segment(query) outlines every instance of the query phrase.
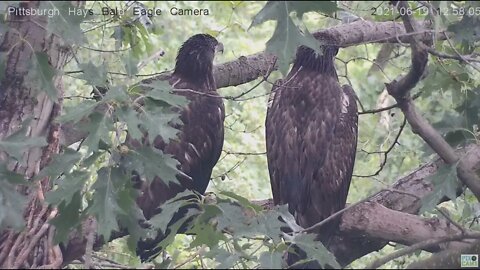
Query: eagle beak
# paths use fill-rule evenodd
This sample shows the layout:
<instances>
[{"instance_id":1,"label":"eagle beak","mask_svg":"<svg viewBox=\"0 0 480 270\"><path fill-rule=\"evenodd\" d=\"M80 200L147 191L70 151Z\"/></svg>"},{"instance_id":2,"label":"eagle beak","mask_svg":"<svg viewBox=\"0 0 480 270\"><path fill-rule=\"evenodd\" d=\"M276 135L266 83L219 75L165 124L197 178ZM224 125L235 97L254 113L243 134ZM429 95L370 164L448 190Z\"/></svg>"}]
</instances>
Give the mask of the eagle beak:
<instances>
[{"instance_id":1,"label":"eagle beak","mask_svg":"<svg viewBox=\"0 0 480 270\"><path fill-rule=\"evenodd\" d=\"M223 55L224 49L224 47L222 43L220 41L215 47L215 53L221 52Z\"/></svg>"}]
</instances>

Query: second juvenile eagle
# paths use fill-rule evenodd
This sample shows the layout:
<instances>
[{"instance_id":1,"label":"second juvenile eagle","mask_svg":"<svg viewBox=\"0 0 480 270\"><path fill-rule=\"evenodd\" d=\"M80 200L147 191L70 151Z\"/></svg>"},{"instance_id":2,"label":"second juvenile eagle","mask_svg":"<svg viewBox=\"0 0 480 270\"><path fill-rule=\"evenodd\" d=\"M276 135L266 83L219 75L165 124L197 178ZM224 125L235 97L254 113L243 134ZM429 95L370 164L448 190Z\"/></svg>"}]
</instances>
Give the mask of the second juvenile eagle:
<instances>
[{"instance_id":1,"label":"second juvenile eagle","mask_svg":"<svg viewBox=\"0 0 480 270\"><path fill-rule=\"evenodd\" d=\"M318 54L310 48L303 46L298 48L293 67L285 79L280 81L273 87L266 120L266 135L267 157L274 204L288 204L289 210L296 219L297 223L305 229L325 219L336 212L344 208L352 175L356 151L358 115L355 94L350 87L340 87L334 64L334 58L338 51L338 47L331 45L325 45L321 47L323 54ZM325 246L339 225L338 218L314 231ZM289 255L289 265L300 259L291 259L296 256Z\"/></svg>"}]
</instances>

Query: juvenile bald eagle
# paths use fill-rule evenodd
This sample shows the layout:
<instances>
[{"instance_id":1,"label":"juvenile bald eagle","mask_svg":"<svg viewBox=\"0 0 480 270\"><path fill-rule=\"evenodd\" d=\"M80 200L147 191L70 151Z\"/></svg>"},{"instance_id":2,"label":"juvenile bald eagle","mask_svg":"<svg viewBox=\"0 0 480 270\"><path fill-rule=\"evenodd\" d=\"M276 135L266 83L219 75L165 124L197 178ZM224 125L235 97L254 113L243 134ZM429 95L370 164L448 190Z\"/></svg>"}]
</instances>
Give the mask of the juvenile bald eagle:
<instances>
[{"instance_id":1,"label":"juvenile bald eagle","mask_svg":"<svg viewBox=\"0 0 480 270\"><path fill-rule=\"evenodd\" d=\"M344 208L352 175L357 145L357 109L355 95L350 87L340 87L334 64L334 58L338 51L338 46L322 46L323 55L317 55L313 49L302 46L298 48L293 67L285 79L278 82L273 88L266 119L266 140L268 164L274 204L288 204L289 210L296 219L297 223L304 228L312 226ZM339 219L335 219L315 231L326 247L330 238L338 227ZM293 255L289 255L289 264L296 262Z\"/></svg>"},{"instance_id":2,"label":"juvenile bald eagle","mask_svg":"<svg viewBox=\"0 0 480 270\"><path fill-rule=\"evenodd\" d=\"M175 89L179 89L175 93L186 97L189 101L188 106L180 110L180 118L184 125L174 125L179 129L178 140L172 140L166 143L159 135L154 141L154 146L166 153L173 155L180 164L178 169L186 176L177 176L181 185L173 184L167 185L157 176L150 184L143 187L142 192L137 201L147 220L153 216L161 213L160 206L166 201L174 197L180 192L188 189L204 193L209 182L213 168L219 159L223 145L224 137L224 128L223 124L225 116L223 102L216 90L216 86L213 74L213 61L216 51L223 51L223 45L210 35L204 34L198 34L189 38L180 48L176 60L175 70L168 80L170 85ZM160 251L156 246L165 236L160 232L156 239L142 241L138 243L137 253L144 261ZM185 209L174 216L170 224L181 218L186 211ZM184 92L180 89L189 89Z\"/></svg>"}]
</instances>

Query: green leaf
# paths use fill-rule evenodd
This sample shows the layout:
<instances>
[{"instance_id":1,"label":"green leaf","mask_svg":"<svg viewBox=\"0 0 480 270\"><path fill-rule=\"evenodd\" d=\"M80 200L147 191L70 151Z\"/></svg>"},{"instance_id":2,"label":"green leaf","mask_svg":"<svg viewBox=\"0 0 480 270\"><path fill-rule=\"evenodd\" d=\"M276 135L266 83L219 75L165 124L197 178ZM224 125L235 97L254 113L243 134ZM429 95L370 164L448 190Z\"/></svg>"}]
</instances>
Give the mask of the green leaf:
<instances>
[{"instance_id":1,"label":"green leaf","mask_svg":"<svg viewBox=\"0 0 480 270\"><path fill-rule=\"evenodd\" d=\"M298 19L302 17L304 13L312 11L319 11L326 14L330 14L338 10L340 10L334 2L320 1L316 2L312 1L309 2L305 1L271 1L266 3L266 4L259 13L255 15L250 28L270 20L278 20L281 15L285 15L289 16L291 12L296 12Z\"/></svg>"},{"instance_id":2,"label":"green leaf","mask_svg":"<svg viewBox=\"0 0 480 270\"><path fill-rule=\"evenodd\" d=\"M80 23L86 18L88 14L88 10L84 9L81 7L75 7L67 1L46 1L42 3L42 8L54 10L59 12L53 16L49 17L48 26L48 30L63 38L62 39L67 43L73 45L80 45L84 43L85 39L82 29L80 27ZM76 11L73 13L70 11Z\"/></svg>"},{"instance_id":3,"label":"green leaf","mask_svg":"<svg viewBox=\"0 0 480 270\"><path fill-rule=\"evenodd\" d=\"M82 191L86 183L90 177L90 173L83 171L75 171L70 174L67 174L58 181L58 188L54 190L47 192L45 200L50 204L58 205L63 202L70 205L71 200L76 193Z\"/></svg>"},{"instance_id":4,"label":"green leaf","mask_svg":"<svg viewBox=\"0 0 480 270\"><path fill-rule=\"evenodd\" d=\"M168 233L164 239L157 245L157 247L161 247L161 249L163 249L172 243L178 231L188 218L192 216L192 215L191 211L195 212L195 209L189 209L186 214L186 215L181 218L169 227L170 233ZM157 255L152 255L151 258L155 257L159 254L155 254Z\"/></svg>"},{"instance_id":5,"label":"green leaf","mask_svg":"<svg viewBox=\"0 0 480 270\"><path fill-rule=\"evenodd\" d=\"M104 98L103 96L103 101L106 102L110 101L114 101L122 103L128 103L130 102L130 98L124 86L114 86L116 87L112 87L106 92Z\"/></svg>"},{"instance_id":6,"label":"green leaf","mask_svg":"<svg viewBox=\"0 0 480 270\"><path fill-rule=\"evenodd\" d=\"M455 33L454 38L457 41L464 41L473 45L473 43L480 40L480 20L478 16L469 16L465 15L460 22L455 23L451 24L447 27L447 30Z\"/></svg>"},{"instance_id":7,"label":"green leaf","mask_svg":"<svg viewBox=\"0 0 480 270\"><path fill-rule=\"evenodd\" d=\"M15 172L10 171L4 163L0 163L0 181L6 181L13 185L27 185L32 184L26 180L22 174L19 174Z\"/></svg>"},{"instance_id":8,"label":"green leaf","mask_svg":"<svg viewBox=\"0 0 480 270\"><path fill-rule=\"evenodd\" d=\"M127 56L123 57L123 60L125 68L126 73L130 76L133 76L137 74L138 72L138 67L137 69L138 62L139 62L137 58L134 57L132 53L129 53Z\"/></svg>"},{"instance_id":9,"label":"green leaf","mask_svg":"<svg viewBox=\"0 0 480 270\"><path fill-rule=\"evenodd\" d=\"M81 225L81 216L80 212L82 203L82 198L78 190L72 194L72 198L69 200L62 201L58 207L58 215L49 222L55 227L55 232L54 242L57 244L61 242L65 242L69 239L69 235L72 230L77 227Z\"/></svg>"},{"instance_id":10,"label":"green leaf","mask_svg":"<svg viewBox=\"0 0 480 270\"><path fill-rule=\"evenodd\" d=\"M256 229L252 229L249 225L253 218L248 218L244 213L243 209L238 205L233 204L229 202L221 202L216 205L223 213L217 217L217 228L222 231L226 229L229 231L234 233L233 237L252 236L256 234Z\"/></svg>"},{"instance_id":11,"label":"green leaf","mask_svg":"<svg viewBox=\"0 0 480 270\"><path fill-rule=\"evenodd\" d=\"M80 124L81 129L88 131L88 135L82 144L87 145L90 151L98 151L99 147L100 140L103 138L107 138L108 133L111 129L113 124L111 120L107 115L95 112L89 116L89 121L85 123Z\"/></svg>"},{"instance_id":12,"label":"green leaf","mask_svg":"<svg viewBox=\"0 0 480 270\"><path fill-rule=\"evenodd\" d=\"M236 253L233 254L229 252L224 249L216 248L212 248L209 252L204 255L208 257L209 258L214 258L216 262L220 262L220 264L215 268L220 269L231 269L234 267L235 263L239 261L240 257L240 254Z\"/></svg>"},{"instance_id":13,"label":"green leaf","mask_svg":"<svg viewBox=\"0 0 480 270\"><path fill-rule=\"evenodd\" d=\"M229 191L219 191L220 194L234 199L244 207L247 208L252 208L256 211L258 212L264 209L259 205L254 204L249 201L248 199Z\"/></svg>"},{"instance_id":14,"label":"green leaf","mask_svg":"<svg viewBox=\"0 0 480 270\"><path fill-rule=\"evenodd\" d=\"M18 184L27 185L31 183L26 181L23 175L10 171L7 167L5 163L0 163L0 230L5 229L8 227L19 231L24 225L23 213L27 198L16 190Z\"/></svg>"},{"instance_id":15,"label":"green leaf","mask_svg":"<svg viewBox=\"0 0 480 270\"><path fill-rule=\"evenodd\" d=\"M141 84L140 86L151 88L151 90L146 93L146 96L159 101L162 101L172 106L179 107L185 107L188 103L188 99L183 96L173 93L173 88L167 81L155 80L148 84Z\"/></svg>"},{"instance_id":16,"label":"green leaf","mask_svg":"<svg viewBox=\"0 0 480 270\"><path fill-rule=\"evenodd\" d=\"M297 16L301 17L305 12L317 10L327 11L329 12L336 9L336 4L329 2L325 3L321 2L317 2L314 4L307 2L285 1L273 1L267 3L264 7L254 18L250 27L255 26L269 20L276 20L277 24L273 35L266 45L266 51L276 55L279 66L279 70L285 75L288 70L289 64L293 61L298 47L303 45L313 49L318 53L321 54L319 43L306 29L303 31L294 23L290 16L290 12L297 12Z\"/></svg>"},{"instance_id":17,"label":"green leaf","mask_svg":"<svg viewBox=\"0 0 480 270\"><path fill-rule=\"evenodd\" d=\"M116 116L120 119L119 120L124 122L127 124L128 132L129 135L132 139L140 141L143 137L144 135L139 128L139 127L142 123L139 118L139 116L138 112L133 109L132 107L128 106L122 106L115 111Z\"/></svg>"},{"instance_id":18,"label":"green leaf","mask_svg":"<svg viewBox=\"0 0 480 270\"><path fill-rule=\"evenodd\" d=\"M23 214L27 201L27 197L23 195L16 191L16 185L13 185L6 181L2 183L0 177L0 229L13 228L14 230L19 231L24 227L24 221Z\"/></svg>"},{"instance_id":19,"label":"green leaf","mask_svg":"<svg viewBox=\"0 0 480 270\"><path fill-rule=\"evenodd\" d=\"M38 147L42 147L48 145L44 137L31 137L25 136L30 121L25 121L21 129L14 133L9 136L2 141L0 141L0 150L7 152L10 156L14 158L18 161L22 162L22 156L29 148Z\"/></svg>"},{"instance_id":20,"label":"green leaf","mask_svg":"<svg viewBox=\"0 0 480 270\"><path fill-rule=\"evenodd\" d=\"M97 160L101 157L105 155L105 152L101 151L97 151L99 152L94 152L87 158L85 158L82 162L83 167L88 168L89 168L94 165Z\"/></svg>"},{"instance_id":21,"label":"green leaf","mask_svg":"<svg viewBox=\"0 0 480 270\"><path fill-rule=\"evenodd\" d=\"M282 269L283 255L282 253L278 252L271 252L265 251L267 252L262 252L259 258L260 265L260 269Z\"/></svg>"},{"instance_id":22,"label":"green leaf","mask_svg":"<svg viewBox=\"0 0 480 270\"><path fill-rule=\"evenodd\" d=\"M100 104L100 102L97 102L89 100L86 100L81 103L74 106L66 107L65 106L65 110L67 113L59 117L58 120L61 123L67 123L65 122L73 121L73 123L76 123L92 113L94 110L96 106Z\"/></svg>"},{"instance_id":23,"label":"green leaf","mask_svg":"<svg viewBox=\"0 0 480 270\"><path fill-rule=\"evenodd\" d=\"M51 178L51 179L55 179L61 175L61 174L70 172L70 171L81 158L81 154L73 149L66 148L63 153L58 154L54 156L51 162L39 172L35 179L41 179L47 176Z\"/></svg>"},{"instance_id":24,"label":"green leaf","mask_svg":"<svg viewBox=\"0 0 480 270\"><path fill-rule=\"evenodd\" d=\"M145 237L147 233L147 230L143 229L140 225L138 221L141 220L145 220L143 212L136 203L136 199L138 195L138 190L134 189L129 182L123 186L123 190L122 188L118 193L118 204L125 214L120 213L117 219L122 228L128 228L129 236L127 240L127 244L130 249L133 253L136 249L137 244L140 239Z\"/></svg>"},{"instance_id":25,"label":"green leaf","mask_svg":"<svg viewBox=\"0 0 480 270\"><path fill-rule=\"evenodd\" d=\"M58 95L57 90L53 83L53 78L55 74L55 69L50 65L47 54L43 52L35 52L31 60L31 67L27 76L27 80L26 81L31 88L37 89L41 91L45 91L50 100L56 102L58 99Z\"/></svg>"},{"instance_id":26,"label":"green leaf","mask_svg":"<svg viewBox=\"0 0 480 270\"><path fill-rule=\"evenodd\" d=\"M275 206L274 210L280 214L284 222L288 225L291 230L296 231L300 231L304 229L296 223L295 217L288 211L288 205L281 205L279 206Z\"/></svg>"},{"instance_id":27,"label":"green leaf","mask_svg":"<svg viewBox=\"0 0 480 270\"><path fill-rule=\"evenodd\" d=\"M446 196L453 201L457 198L456 194L458 186L457 176L456 169L456 163L451 165L446 165L438 169L436 173L428 178L431 180L434 186L433 191L422 199L422 206L420 209L420 213L423 213L427 211L430 211L435 208L440 201Z\"/></svg>"},{"instance_id":28,"label":"green leaf","mask_svg":"<svg viewBox=\"0 0 480 270\"><path fill-rule=\"evenodd\" d=\"M90 61L87 63L80 63L79 66L82 70L83 72L80 78L86 80L90 85L104 87L108 87L107 70L103 63L98 66L96 66Z\"/></svg>"},{"instance_id":29,"label":"green leaf","mask_svg":"<svg viewBox=\"0 0 480 270\"><path fill-rule=\"evenodd\" d=\"M122 46L122 42L124 41L125 33L123 27L119 25L114 27L114 33L109 37L114 38L115 42L115 50L119 50Z\"/></svg>"},{"instance_id":30,"label":"green leaf","mask_svg":"<svg viewBox=\"0 0 480 270\"><path fill-rule=\"evenodd\" d=\"M178 194L173 198L164 203L161 207L161 213L152 217L149 221L155 229L155 235L157 231L159 231L165 234L167 229L168 224L169 224L173 217L178 211L181 207L191 204L190 202L179 199L192 194L192 192L187 190Z\"/></svg>"},{"instance_id":31,"label":"green leaf","mask_svg":"<svg viewBox=\"0 0 480 270\"><path fill-rule=\"evenodd\" d=\"M256 224L255 228L258 233L265 235L272 239L273 242L277 244L281 242L280 233L281 235L281 228L285 227L286 224L280 221L279 218L281 215L276 211L268 211L258 216L253 224Z\"/></svg>"},{"instance_id":32,"label":"green leaf","mask_svg":"<svg viewBox=\"0 0 480 270\"><path fill-rule=\"evenodd\" d=\"M323 269L328 265L335 268L341 268L341 267L336 260L335 256L327 250L321 242L315 240L315 234L308 234L303 233L299 234L294 235L296 236L291 236L285 233L284 236L287 240L296 245L306 253L307 259L311 259L315 260L320 263Z\"/></svg>"},{"instance_id":33,"label":"green leaf","mask_svg":"<svg viewBox=\"0 0 480 270\"><path fill-rule=\"evenodd\" d=\"M88 209L88 213L95 216L97 220L98 233L104 237L104 239L109 239L112 231L119 229L117 221L117 217L120 215L128 215L119 205L119 191L123 189L130 180L119 168L103 167L97 172L98 177L92 188L94 191L93 196Z\"/></svg>"},{"instance_id":34,"label":"green leaf","mask_svg":"<svg viewBox=\"0 0 480 270\"><path fill-rule=\"evenodd\" d=\"M149 181L153 180L155 176L160 177L165 184L174 183L179 183L176 176L178 174L184 174L177 169L178 161L174 159L172 155L165 154L159 149L143 146L142 147L133 151L129 151L121 163L127 168L131 170L136 170L140 175L144 175L147 179Z\"/></svg>"},{"instance_id":35,"label":"green leaf","mask_svg":"<svg viewBox=\"0 0 480 270\"><path fill-rule=\"evenodd\" d=\"M178 129L182 123L179 112L172 111L172 108L166 108L161 106L153 100L146 99L144 109L140 117L142 122L142 126L148 133L149 142L153 142L157 136L161 136L162 139L166 142L177 138Z\"/></svg>"},{"instance_id":36,"label":"green leaf","mask_svg":"<svg viewBox=\"0 0 480 270\"><path fill-rule=\"evenodd\" d=\"M213 225L209 224L202 223L198 223L189 231L195 235L195 239L189 244L191 248L199 246L206 245L211 248L217 246L221 240L227 240L223 233L214 229Z\"/></svg>"}]
</instances>

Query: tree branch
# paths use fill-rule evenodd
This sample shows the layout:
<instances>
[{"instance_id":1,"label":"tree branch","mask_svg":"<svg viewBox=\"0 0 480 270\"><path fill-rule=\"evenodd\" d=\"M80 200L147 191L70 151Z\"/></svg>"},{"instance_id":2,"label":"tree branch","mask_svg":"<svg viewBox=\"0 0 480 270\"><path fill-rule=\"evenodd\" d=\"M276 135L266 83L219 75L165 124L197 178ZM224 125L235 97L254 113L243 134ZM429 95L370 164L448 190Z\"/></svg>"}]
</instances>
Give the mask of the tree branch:
<instances>
[{"instance_id":1,"label":"tree branch","mask_svg":"<svg viewBox=\"0 0 480 270\"><path fill-rule=\"evenodd\" d=\"M416 216L421 206L421 199L431 193L434 185L427 179L435 174L438 168L446 164L440 159L424 165L406 176L399 179L392 186L373 195L364 202L349 209L343 214L339 233L334 238L330 248L342 266L348 265L353 261L365 255L383 248L389 241L393 241L404 244L414 244L432 237L438 238L462 231L448 221L434 218L429 219ZM67 264L85 253L86 239L82 232L73 232L68 244L63 247L63 255ZM462 157L462 162L473 171L480 171L480 145L471 145L458 151L458 155ZM253 201L260 206L267 210L273 208L273 199ZM112 240L127 235L127 230L112 233ZM447 247L462 248L466 245L461 242L453 242ZM437 251L445 247L430 245L425 248L431 251ZM103 239L97 239L95 245L96 250L104 243ZM449 200L445 197L443 201Z\"/></svg>"},{"instance_id":2,"label":"tree branch","mask_svg":"<svg viewBox=\"0 0 480 270\"><path fill-rule=\"evenodd\" d=\"M406 33L404 26L402 24L394 22L374 22L361 20L348 24L343 24L316 32L314 36L319 39L326 36L334 36L338 46L345 47L353 46L368 43L390 43L409 42L414 37L419 36L420 40L429 40L433 31L428 29L430 25L426 24L424 29L414 33ZM217 88L240 85L265 76L272 71L277 69L275 58L272 54L268 54L264 52L260 52L249 56L242 56L235 60L214 67L214 72ZM67 123L62 126L62 132L61 143L67 146L79 141L87 135L84 131L76 130L74 124ZM144 84L156 80L162 80L168 77L171 73L165 73L154 77L143 80L139 83ZM446 34L437 35L439 39L446 39Z\"/></svg>"},{"instance_id":3,"label":"tree branch","mask_svg":"<svg viewBox=\"0 0 480 270\"><path fill-rule=\"evenodd\" d=\"M408 245L414 244L425 240L461 233L460 229L446 220L434 218L429 219L416 216L422 205L421 199L433 192L433 184L427 179L434 175L439 168L445 165L444 160L438 159L433 162L422 166L408 175L399 179L389 188L385 189L370 197L367 201L349 209L343 214L339 233L334 239L330 247L341 265L344 266L365 255L382 248L390 241ZM472 171L480 171L480 145L471 145L457 152L467 167ZM445 246L428 246L428 251L436 251L447 248L462 248L466 245L457 241ZM449 200L445 197L442 201Z\"/></svg>"},{"instance_id":4,"label":"tree branch","mask_svg":"<svg viewBox=\"0 0 480 270\"><path fill-rule=\"evenodd\" d=\"M412 56L411 57L412 65L408 73L398 81L395 80L390 83L386 84L387 89L390 95L394 97L411 126L413 132L417 134L448 164L458 163L459 159L454 150L423 116L417 110L415 105L409 95L411 89L413 89L420 80L427 64L428 58L427 46L414 36L410 42ZM472 191L480 202L480 177L473 173L460 162L457 167L457 174L460 180ZM419 28L409 15L404 14L402 17L407 32L414 32ZM406 9L407 2L395 2L398 7Z\"/></svg>"},{"instance_id":5,"label":"tree branch","mask_svg":"<svg viewBox=\"0 0 480 270\"><path fill-rule=\"evenodd\" d=\"M389 241L398 241L399 243L412 244L422 239L416 232L427 232L431 236L445 236L458 229L447 222L421 218L412 214L417 214L421 204L420 198L430 194L433 189L432 182L425 180L435 173L441 161L437 161L421 167L409 175L400 179L389 189L384 190L373 196L369 200L349 210L343 215L340 234L335 238L331 246L333 251L343 266L358 258L375 250L382 248ZM385 22L377 23L365 21L358 21L351 24L347 24L320 31L314 36L335 35L339 45L344 47L366 43L377 42L410 42L415 43L412 38L419 35L418 40L429 40L428 30L406 32L402 25L394 22ZM261 53L246 57L214 67L218 88L243 84L265 75L275 67L275 60L273 56ZM409 91L419 81L425 67L428 54L424 51L412 50L412 70L398 82L394 81L390 85L390 94L394 93L398 97L397 102L402 110ZM84 245L83 236L77 235L63 251L65 258L76 258ZM461 161L473 168L480 168L480 146L469 146L470 150ZM385 229L386 223L391 218L400 222L398 226L389 228L389 234L385 234L377 228ZM74 133L69 133L65 144L68 145L78 140L71 140ZM267 208L271 205L271 201L262 201L262 205ZM165 74L147 80L155 80L165 78ZM364 217L369 215L373 217L365 223ZM123 236L127 232L120 232L116 236ZM453 245L460 246L464 243L454 242ZM411 126L412 120L405 114ZM400 228L408 228L406 232ZM371 211L372 206L377 211ZM104 241L100 239L98 244ZM433 233L432 228L436 229Z\"/></svg>"},{"instance_id":6,"label":"tree branch","mask_svg":"<svg viewBox=\"0 0 480 270\"><path fill-rule=\"evenodd\" d=\"M480 241L476 241L475 243L466 248L450 250L445 250L431 256L427 259L415 262L408 265L407 269L441 269L439 268L448 269L459 269L461 264L460 265L461 254L480 254Z\"/></svg>"},{"instance_id":7,"label":"tree branch","mask_svg":"<svg viewBox=\"0 0 480 270\"><path fill-rule=\"evenodd\" d=\"M375 261L366 268L369 269L375 269L392 260L400 257L414 252L421 249L424 249L433 245L437 245L441 243L452 241L456 241L466 239L480 239L480 232L465 234L448 235L440 238L430 239L423 241L390 254L389 255Z\"/></svg>"}]
</instances>

